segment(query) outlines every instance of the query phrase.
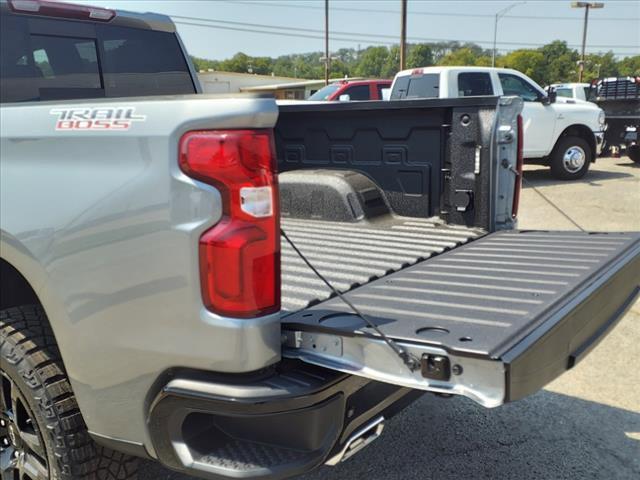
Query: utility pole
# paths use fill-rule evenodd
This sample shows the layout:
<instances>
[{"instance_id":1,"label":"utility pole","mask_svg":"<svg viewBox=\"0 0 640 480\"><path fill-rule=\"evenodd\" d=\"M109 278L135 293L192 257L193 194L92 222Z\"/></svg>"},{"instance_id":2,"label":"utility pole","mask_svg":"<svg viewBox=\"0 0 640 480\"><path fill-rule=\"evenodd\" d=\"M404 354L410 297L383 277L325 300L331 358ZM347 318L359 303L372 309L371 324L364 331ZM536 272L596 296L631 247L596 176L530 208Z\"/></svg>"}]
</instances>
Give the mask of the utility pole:
<instances>
[{"instance_id":1,"label":"utility pole","mask_svg":"<svg viewBox=\"0 0 640 480\"><path fill-rule=\"evenodd\" d=\"M498 20L505 15L513 8L516 6L526 3L526 1L521 1L523 2L518 2L510 5L499 11L495 14L494 23L494 36L493 40L492 61L492 67L496 67L495 66L497 47L497 36Z\"/></svg>"},{"instance_id":2,"label":"utility pole","mask_svg":"<svg viewBox=\"0 0 640 480\"><path fill-rule=\"evenodd\" d=\"M572 8L584 8L585 10L583 29L582 43L581 54L581 59L579 63L579 76L578 83L583 81L585 58L586 41L587 33L589 10L592 9L599 9L604 8L604 3L596 2L580 2L572 2L571 5Z\"/></svg>"},{"instance_id":3,"label":"utility pole","mask_svg":"<svg viewBox=\"0 0 640 480\"><path fill-rule=\"evenodd\" d=\"M406 66L406 33L407 11L407 0L401 0L401 23L400 46L400 70L404 70Z\"/></svg>"},{"instance_id":4,"label":"utility pole","mask_svg":"<svg viewBox=\"0 0 640 480\"><path fill-rule=\"evenodd\" d=\"M325 85L329 85L330 71L330 65L329 42L329 0L325 0Z\"/></svg>"}]
</instances>

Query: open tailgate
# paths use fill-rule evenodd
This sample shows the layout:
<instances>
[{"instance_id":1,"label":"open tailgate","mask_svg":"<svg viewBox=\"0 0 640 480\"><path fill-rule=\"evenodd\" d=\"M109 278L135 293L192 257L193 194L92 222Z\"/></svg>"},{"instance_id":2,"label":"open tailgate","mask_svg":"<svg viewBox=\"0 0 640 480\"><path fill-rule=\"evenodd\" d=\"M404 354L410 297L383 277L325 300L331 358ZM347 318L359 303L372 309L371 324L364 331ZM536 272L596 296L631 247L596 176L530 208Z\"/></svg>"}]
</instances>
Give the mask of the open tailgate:
<instances>
[{"instance_id":1,"label":"open tailgate","mask_svg":"<svg viewBox=\"0 0 640 480\"><path fill-rule=\"evenodd\" d=\"M420 361L421 368L412 372L377 335L338 298L331 298L307 309L291 313L283 318L286 343L283 355L332 369L412 388L466 396L489 408L521 398L536 391L581 360L605 335L633 302L640 290L640 233L586 233L578 232L512 231L494 233L352 290L345 295L389 336Z\"/></svg>"}]
</instances>

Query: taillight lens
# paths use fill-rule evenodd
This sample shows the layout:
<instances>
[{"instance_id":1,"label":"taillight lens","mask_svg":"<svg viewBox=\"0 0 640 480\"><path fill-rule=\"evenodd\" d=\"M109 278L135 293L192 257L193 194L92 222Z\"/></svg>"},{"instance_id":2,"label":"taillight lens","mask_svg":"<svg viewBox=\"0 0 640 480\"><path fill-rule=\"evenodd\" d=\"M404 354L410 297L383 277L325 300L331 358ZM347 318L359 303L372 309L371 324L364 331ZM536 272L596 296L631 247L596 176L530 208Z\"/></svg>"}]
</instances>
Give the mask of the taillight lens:
<instances>
[{"instance_id":1,"label":"taillight lens","mask_svg":"<svg viewBox=\"0 0 640 480\"><path fill-rule=\"evenodd\" d=\"M221 221L202 235L199 244L201 286L204 305L211 311L224 316L247 318L277 312L280 308L280 247L278 193L273 137L270 130L191 131L182 137L180 144L180 168L191 177L214 186L220 191L223 204L223 217Z\"/></svg>"},{"instance_id":2,"label":"taillight lens","mask_svg":"<svg viewBox=\"0 0 640 480\"><path fill-rule=\"evenodd\" d=\"M523 164L523 120L521 115L518 115L517 120L517 158L516 169L518 174L515 179L514 194L512 208L512 218L516 219L518 213L520 196L522 186Z\"/></svg>"}]
</instances>

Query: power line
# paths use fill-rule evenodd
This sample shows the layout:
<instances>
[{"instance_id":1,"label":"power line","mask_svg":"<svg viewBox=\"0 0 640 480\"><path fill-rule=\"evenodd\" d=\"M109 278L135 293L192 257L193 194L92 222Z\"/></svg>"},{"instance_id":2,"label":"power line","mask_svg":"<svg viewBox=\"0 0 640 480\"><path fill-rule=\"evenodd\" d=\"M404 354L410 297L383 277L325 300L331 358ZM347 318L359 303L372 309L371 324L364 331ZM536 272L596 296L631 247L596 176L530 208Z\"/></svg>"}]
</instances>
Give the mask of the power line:
<instances>
[{"instance_id":1,"label":"power line","mask_svg":"<svg viewBox=\"0 0 640 480\"><path fill-rule=\"evenodd\" d=\"M172 15L176 23L199 26L208 26L225 30L248 31L258 33L272 33L279 36L284 36L316 39L325 37L309 34L316 34L320 35L325 34L323 30L307 28L299 28L282 25L274 25L232 21L211 19L176 15ZM379 43L390 45L396 44L398 41L385 41L385 39L395 40L397 37L393 35L375 34L369 34L361 32L330 31L331 34L335 40L353 42L364 39L373 40ZM457 40L437 38L417 37L411 36L406 38L411 41L432 42L452 42L486 44L492 43L487 40L479 40L463 39ZM527 46L543 46L546 44L522 42L497 42L502 45ZM634 46L618 45L589 45L595 48L634 48ZM236 27L250 27L251 30L233 28L229 27L223 28L223 26L230 25ZM265 29L273 29L277 31L262 31L252 30L256 28ZM615 53L621 55L627 55L630 53ZM304 32L300 34L291 33L293 32ZM344 38L344 36L357 38ZM200 22L196 24L188 22ZM223 24L221 26L211 24ZM341 35L342 37L337 37L334 35ZM567 44L574 47L577 45Z\"/></svg>"},{"instance_id":2,"label":"power line","mask_svg":"<svg viewBox=\"0 0 640 480\"><path fill-rule=\"evenodd\" d=\"M324 36L314 35L310 35L299 33L290 33L274 31L265 31L247 28L233 27L192 22L180 21L173 21L177 24L196 26L221 30L237 31L244 32L289 37L315 39L324 39ZM361 40L350 38L344 38L332 37L333 40L356 43ZM379 41L377 42L387 45L393 45L393 42Z\"/></svg>"},{"instance_id":3,"label":"power line","mask_svg":"<svg viewBox=\"0 0 640 480\"><path fill-rule=\"evenodd\" d=\"M290 2L286 4L264 1L226 0L220 0L226 3L273 7L288 8L292 8L318 10L322 8L317 6L296 4ZM493 14L481 14L442 12L411 11L410 15L437 16L467 17L478 18L494 18ZM515 15L508 15L503 18L552 21L557 20L580 21L581 17L573 17L565 16L559 17ZM375 13L398 14L398 11L386 9L362 9L347 7L331 7L332 10L362 13ZM602 21L632 21L639 22L640 18L613 17L593 18L593 20Z\"/></svg>"},{"instance_id":4,"label":"power line","mask_svg":"<svg viewBox=\"0 0 640 480\"><path fill-rule=\"evenodd\" d=\"M317 39L321 40L325 37L318 35L308 35L300 33L291 33L272 31L257 30L254 28L248 28L232 27L193 22L180 21L176 21L173 23L184 25L215 29L219 30L236 31L257 34L262 34L296 38L300 38ZM333 40L354 44L359 44L362 40L360 39L334 37L334 35ZM380 40L373 40L372 43L375 43L390 46L397 45L397 42L392 42ZM496 49L501 52L511 52L517 49L500 48ZM613 52L617 56L633 55L628 53Z\"/></svg>"}]
</instances>

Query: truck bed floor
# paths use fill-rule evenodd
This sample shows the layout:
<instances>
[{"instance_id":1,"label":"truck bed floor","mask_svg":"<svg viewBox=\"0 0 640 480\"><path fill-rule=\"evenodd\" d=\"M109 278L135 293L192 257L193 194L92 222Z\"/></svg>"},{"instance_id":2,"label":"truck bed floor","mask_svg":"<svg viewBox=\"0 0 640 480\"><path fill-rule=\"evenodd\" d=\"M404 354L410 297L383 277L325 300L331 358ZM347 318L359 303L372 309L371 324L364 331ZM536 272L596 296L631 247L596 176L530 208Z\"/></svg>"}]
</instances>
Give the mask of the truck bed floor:
<instances>
[{"instance_id":1,"label":"truck bed floor","mask_svg":"<svg viewBox=\"0 0 640 480\"><path fill-rule=\"evenodd\" d=\"M436 219L423 219L389 216L381 219L354 223L282 218L282 228L306 257L339 291L344 292L407 267L432 256L465 243L482 235L481 231L468 228L448 226ZM330 291L283 238L282 245L282 307L285 312L293 312L327 299L332 295Z\"/></svg>"}]
</instances>

